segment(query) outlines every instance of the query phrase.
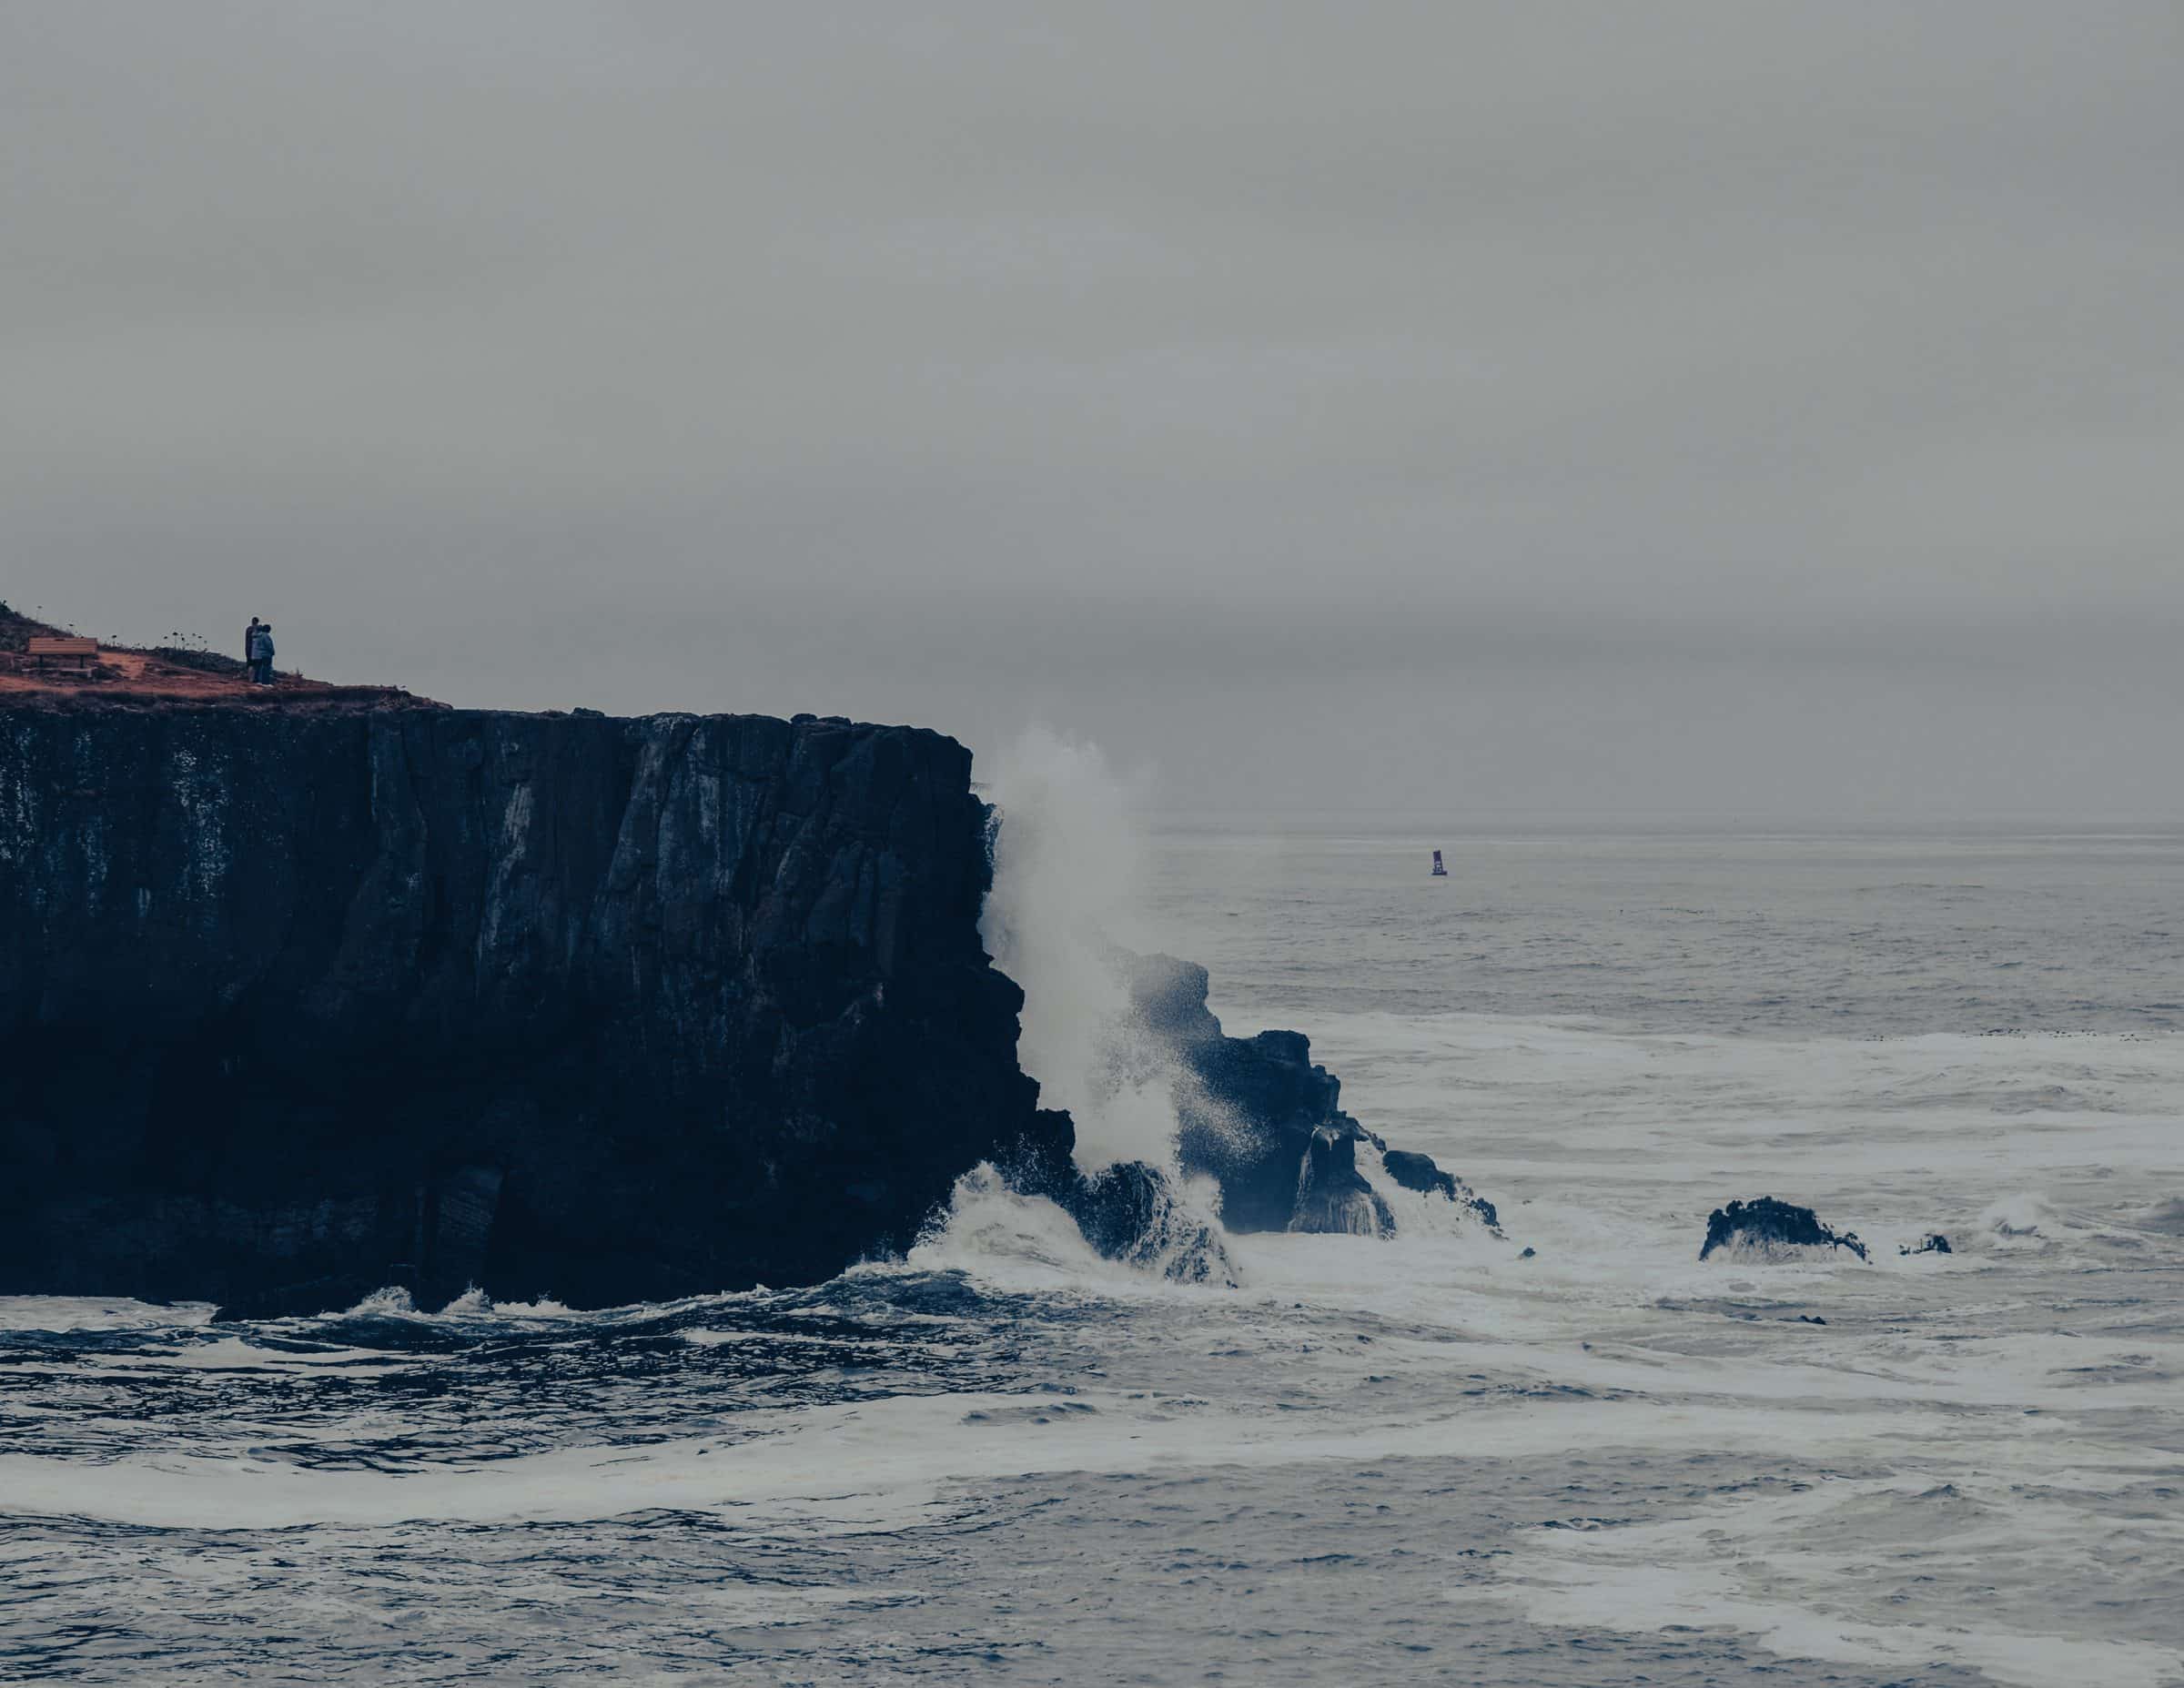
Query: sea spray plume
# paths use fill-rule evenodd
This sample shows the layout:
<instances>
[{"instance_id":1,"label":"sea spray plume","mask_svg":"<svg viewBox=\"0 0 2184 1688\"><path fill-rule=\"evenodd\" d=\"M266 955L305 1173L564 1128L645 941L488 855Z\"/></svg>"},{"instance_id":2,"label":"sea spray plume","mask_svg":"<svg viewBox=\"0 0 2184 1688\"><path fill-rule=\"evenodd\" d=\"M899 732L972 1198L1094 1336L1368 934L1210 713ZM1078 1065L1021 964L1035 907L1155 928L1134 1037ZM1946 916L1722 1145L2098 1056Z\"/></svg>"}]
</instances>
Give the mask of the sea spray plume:
<instances>
[{"instance_id":1,"label":"sea spray plume","mask_svg":"<svg viewBox=\"0 0 2184 1688\"><path fill-rule=\"evenodd\" d=\"M1393 1234L1392 1211L1355 1165L1356 1144L1387 1147L1340 1107L1340 1080L1310 1059L1307 1037L1283 1029L1229 1038L1208 1006L1206 969L1157 951L1140 954L1147 925L1139 912L1139 784L1115 773L1097 748L1035 728L1015 744L994 775L993 884L980 930L998 964L1026 992L1018 1057L1049 1104L1062 1104L1075 1122L1075 1161L1065 1167L1028 1154L1008 1171L1016 1188L1050 1197L1076 1215L1096 1246L1113 1258L1177 1260L1168 1243L1125 1245L1122 1239L1229 1231L1332 1230L1379 1236ZM1421 1155L1398 1156L1417 1187L1472 1210L1497 1237L1494 1209Z\"/></svg>"},{"instance_id":2,"label":"sea spray plume","mask_svg":"<svg viewBox=\"0 0 2184 1688\"><path fill-rule=\"evenodd\" d=\"M1137 935L1142 844L1140 783L1117 775L1097 747L1034 727L1005 755L988 789L995 799L994 876L980 930L997 964L1024 991L1018 1059L1049 1104L1066 1107L1075 1125L1075 1164L1064 1168L1030 1157L1016 1170L1019 1186L1064 1206L1101 1253L1188 1282L1234 1282L1211 1203L1186 1184L1178 1163L1177 1065L1171 1050L1146 1033L1132 999L1117 935Z\"/></svg>"},{"instance_id":3,"label":"sea spray plume","mask_svg":"<svg viewBox=\"0 0 2184 1688\"><path fill-rule=\"evenodd\" d=\"M1116 773L1098 748L1035 727L1023 734L1002 761L989 786L998 812L994 882L980 930L999 967L1025 992L1019 1042L1019 1063L1041 1086L1045 1103L1068 1110L1076 1125L1077 1162L1087 1173L1125 1159L1173 1169L1177 1123L1172 1089L1174 1063L1134 1033L1134 1007L1115 945L1138 935L1143 847L1141 783Z\"/></svg>"}]
</instances>

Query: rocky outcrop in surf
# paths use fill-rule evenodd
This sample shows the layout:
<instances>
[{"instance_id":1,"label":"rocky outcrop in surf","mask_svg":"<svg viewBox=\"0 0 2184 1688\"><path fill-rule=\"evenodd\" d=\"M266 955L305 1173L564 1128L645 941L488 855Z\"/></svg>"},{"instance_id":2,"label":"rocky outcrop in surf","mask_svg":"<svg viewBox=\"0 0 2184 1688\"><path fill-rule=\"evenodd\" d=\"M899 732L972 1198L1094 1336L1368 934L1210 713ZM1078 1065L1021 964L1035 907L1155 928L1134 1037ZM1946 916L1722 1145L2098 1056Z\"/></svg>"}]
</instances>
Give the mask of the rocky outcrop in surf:
<instances>
[{"instance_id":1,"label":"rocky outcrop in surf","mask_svg":"<svg viewBox=\"0 0 2184 1688\"><path fill-rule=\"evenodd\" d=\"M1837 1232L1818 1219L1815 1210L1764 1197L1749 1201L1734 1201L1710 1214L1706 1236L1698 1257L1703 1262L1717 1255L1745 1260L1777 1261L1814 1258L1842 1249L1865 1261L1869 1252L1854 1232Z\"/></svg>"},{"instance_id":2,"label":"rocky outcrop in surf","mask_svg":"<svg viewBox=\"0 0 2184 1688\"><path fill-rule=\"evenodd\" d=\"M1323 1129L1349 1138L1364 1136L1361 1127L1340 1108L1340 1080L1309 1059L1309 1041L1300 1032L1266 1031L1248 1039L1228 1037L1206 1003L1210 981L1204 966L1163 955L1121 956L1134 1011L1143 1032L1164 1047L1175 1063L1178 1157L1186 1169L1215 1178L1221 1188L1223 1223L1234 1232L1289 1229L1308 1147Z\"/></svg>"},{"instance_id":3,"label":"rocky outcrop in surf","mask_svg":"<svg viewBox=\"0 0 2184 1688\"><path fill-rule=\"evenodd\" d=\"M1383 1140L1375 1136L1372 1141L1382 1149L1381 1163L1394 1183L1421 1194L1441 1196L1456 1205L1467 1208L1496 1237L1502 1234L1497 1210L1493 1203L1481 1196L1466 1183L1438 1166L1431 1157L1421 1153L1387 1148Z\"/></svg>"},{"instance_id":4,"label":"rocky outcrop in surf","mask_svg":"<svg viewBox=\"0 0 2184 1688\"><path fill-rule=\"evenodd\" d=\"M1916 1245L1906 1244L1899 1245L1898 1252L1900 1256L1909 1256L1929 1254L1951 1254L1953 1250L1946 1236L1937 1232L1926 1233Z\"/></svg>"},{"instance_id":5,"label":"rocky outcrop in surf","mask_svg":"<svg viewBox=\"0 0 2184 1688\"><path fill-rule=\"evenodd\" d=\"M1355 1164L1358 1144L1371 1143L1392 1181L1421 1194L1443 1196L1501 1235L1495 1208L1425 1155L1393 1149L1340 1107L1340 1080L1310 1059L1309 1040L1300 1032L1270 1029L1249 1038L1228 1037L1207 1005L1210 979L1205 967L1168 955L1119 954L1138 1028L1164 1048L1175 1065L1178 1158L1186 1173L1213 1178L1220 1188L1222 1221L1230 1231L1340 1230L1386 1236L1395 1229L1393 1213Z\"/></svg>"},{"instance_id":6,"label":"rocky outcrop in surf","mask_svg":"<svg viewBox=\"0 0 2184 1688\"><path fill-rule=\"evenodd\" d=\"M397 707L344 712L178 705L9 710L0 720L0 1289L214 1299L262 1311L335 1308L391 1283L434 1305L476 1283L494 1296L594 1305L826 1278L873 1251L906 1246L960 1173L1013 1152L1067 1160L1071 1129L1016 1065L1018 989L991 965L978 938L989 824L963 746L931 732L804 718L530 715Z\"/></svg>"}]
</instances>

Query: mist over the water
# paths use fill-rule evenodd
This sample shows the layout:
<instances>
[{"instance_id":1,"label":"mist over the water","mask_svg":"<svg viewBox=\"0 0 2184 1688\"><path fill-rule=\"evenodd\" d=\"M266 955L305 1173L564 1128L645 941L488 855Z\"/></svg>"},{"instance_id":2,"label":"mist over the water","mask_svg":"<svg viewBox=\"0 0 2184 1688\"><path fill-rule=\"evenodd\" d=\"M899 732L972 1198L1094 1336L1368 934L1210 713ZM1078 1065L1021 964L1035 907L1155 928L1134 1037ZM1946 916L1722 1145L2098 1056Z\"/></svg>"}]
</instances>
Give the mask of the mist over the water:
<instances>
[{"instance_id":1,"label":"mist over the water","mask_svg":"<svg viewBox=\"0 0 2184 1688\"><path fill-rule=\"evenodd\" d=\"M894 6L106 1L0 6L0 492L9 542L0 594L106 636L188 630L224 648L253 612L278 622L285 666L478 706L832 713L938 727L987 754L1034 715L1090 735L1129 768L1157 761L1168 804L1295 817L1331 808L1510 816L2179 815L2184 787L2164 777L2184 696L2184 416L2178 346L2184 50L2166 0L1502 5L1451 0L1352 8L1282 0Z\"/></svg>"}]
</instances>

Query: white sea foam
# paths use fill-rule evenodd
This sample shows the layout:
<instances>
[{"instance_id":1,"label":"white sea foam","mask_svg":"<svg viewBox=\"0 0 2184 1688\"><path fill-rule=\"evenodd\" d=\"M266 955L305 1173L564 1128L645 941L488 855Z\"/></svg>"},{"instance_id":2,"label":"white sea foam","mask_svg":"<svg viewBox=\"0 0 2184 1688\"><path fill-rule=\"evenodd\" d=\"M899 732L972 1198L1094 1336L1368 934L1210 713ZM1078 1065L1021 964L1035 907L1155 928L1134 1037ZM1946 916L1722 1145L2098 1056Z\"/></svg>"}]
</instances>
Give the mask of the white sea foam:
<instances>
[{"instance_id":1,"label":"white sea foam","mask_svg":"<svg viewBox=\"0 0 2184 1688\"><path fill-rule=\"evenodd\" d=\"M0 1455L0 1513L83 1517L156 1528L271 1529L310 1523L386 1525L406 1521L585 1521L661 1509L723 1510L748 1522L754 1513L864 1529L900 1529L936 1501L940 1484L1060 1471L1094 1472L1233 1464L1257 1467L1412 1457L1526 1458L1586 1441L1658 1449L1767 1447L1762 1429L1732 1410L1574 1400L1551 1413L1527 1410L1448 1412L1405 1424L1298 1425L1244 1413L1205 1411L1178 1416L1169 1404L1080 1390L1067 1399L1092 1412L1026 1415L1022 1395L960 1392L738 1417L738 1440L700 1437L633 1448L581 1448L436 1471L427 1480L379 1471L303 1469L238 1450L209 1459L171 1456L131 1466L123 1482L113 1469ZM1898 1414L1844 1410L1816 1428L1813 1450L1845 1454L1876 1436L1905 1434L1916 1421Z\"/></svg>"},{"instance_id":2,"label":"white sea foam","mask_svg":"<svg viewBox=\"0 0 2184 1688\"><path fill-rule=\"evenodd\" d=\"M2042 1246L2058 1238L2062 1222L2054 1207L2037 1192L2016 1192L1989 1205L1979 1216L1980 1228L1994 1247Z\"/></svg>"},{"instance_id":3,"label":"white sea foam","mask_svg":"<svg viewBox=\"0 0 2184 1688\"><path fill-rule=\"evenodd\" d=\"M209 1322L217 1308L209 1301L164 1306L121 1298L38 1296L0 1296L0 1330L56 1333L165 1329L201 1325Z\"/></svg>"},{"instance_id":4,"label":"white sea foam","mask_svg":"<svg viewBox=\"0 0 2184 1688\"><path fill-rule=\"evenodd\" d=\"M2039 1688L2089 1682L2122 1688L2168 1688L2184 1671L2184 1653L2170 1647L2082 1632L2083 1603L2122 1597L2134 1573L2105 1562L2108 1530L2088 1518L2081 1491L2027 1493L2023 1477L1988 1478L1967 1464L1944 1484L1920 1479L1827 1480L1784 1496L1738 1496L1691 1518L1592 1531L1531 1531L1498 1573L1496 1592L1541 1622L1640 1631L1727 1626L1758 1640L1774 1653L1901 1672L1954 1665L1980 1671L1997 1683ZM2037 1531L2049 1583L2000 1606L1991 1597L1994 1562L2022 1551ZM2173 1524L2134 1530L2129 1551L2184 1549L2184 1529ZM2105 1480L2157 1497L2160 1480L2141 1472Z\"/></svg>"},{"instance_id":5,"label":"white sea foam","mask_svg":"<svg viewBox=\"0 0 2184 1688\"><path fill-rule=\"evenodd\" d=\"M409 1289L398 1286L387 1286L372 1292L363 1298L343 1316L351 1318L384 1316L396 1317L413 1315L419 1311Z\"/></svg>"}]
</instances>

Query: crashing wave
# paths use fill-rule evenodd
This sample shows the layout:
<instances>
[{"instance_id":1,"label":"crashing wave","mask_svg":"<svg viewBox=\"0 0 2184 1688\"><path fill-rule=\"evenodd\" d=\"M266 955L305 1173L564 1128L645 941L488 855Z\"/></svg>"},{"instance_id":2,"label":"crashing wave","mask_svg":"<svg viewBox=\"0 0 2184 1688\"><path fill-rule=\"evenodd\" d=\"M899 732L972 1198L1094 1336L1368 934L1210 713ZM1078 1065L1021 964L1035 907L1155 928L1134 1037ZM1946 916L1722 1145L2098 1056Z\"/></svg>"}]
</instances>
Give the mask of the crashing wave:
<instances>
[{"instance_id":1,"label":"crashing wave","mask_svg":"<svg viewBox=\"0 0 2184 1688\"><path fill-rule=\"evenodd\" d=\"M1143 1269L1155 1270L1174 1282L1236 1286L1236 1271L1213 1223L1201 1208L1178 1197L1175 1184L1162 1170L1142 1162L1120 1162L1083 1178L1068 1205L1087 1238L1103 1256Z\"/></svg>"}]
</instances>

